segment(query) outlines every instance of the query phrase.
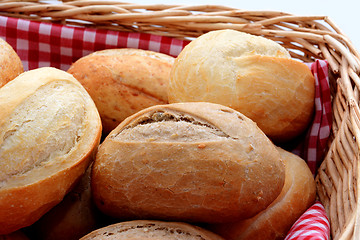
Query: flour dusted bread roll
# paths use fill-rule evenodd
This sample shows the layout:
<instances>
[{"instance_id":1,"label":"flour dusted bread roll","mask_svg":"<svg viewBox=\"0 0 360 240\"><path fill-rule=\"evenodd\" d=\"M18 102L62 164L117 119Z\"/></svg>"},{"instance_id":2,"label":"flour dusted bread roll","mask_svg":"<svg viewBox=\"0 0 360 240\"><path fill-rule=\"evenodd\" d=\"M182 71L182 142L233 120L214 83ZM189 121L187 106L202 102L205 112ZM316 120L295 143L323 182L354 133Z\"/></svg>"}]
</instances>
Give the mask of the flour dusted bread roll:
<instances>
[{"instance_id":1,"label":"flour dusted bread roll","mask_svg":"<svg viewBox=\"0 0 360 240\"><path fill-rule=\"evenodd\" d=\"M126 240L130 239L135 240L144 240L146 239L159 240L223 240L224 239L215 234L204 229L187 223L179 222L170 222L151 220L136 220L132 221L122 222L116 224L110 225L106 227L99 229L83 237L79 240Z\"/></svg>"},{"instance_id":2,"label":"flour dusted bread roll","mask_svg":"<svg viewBox=\"0 0 360 240\"><path fill-rule=\"evenodd\" d=\"M5 85L0 90L0 214L0 234L5 234L32 224L46 212L61 201L65 195L73 186L86 170L99 142L101 133L101 121L94 103L86 91L73 76L63 71L47 67L25 72Z\"/></svg>"},{"instance_id":3,"label":"flour dusted bread roll","mask_svg":"<svg viewBox=\"0 0 360 240\"><path fill-rule=\"evenodd\" d=\"M168 103L167 90L170 72L174 59L173 57L163 54L151 51L138 49L110 49L95 52L80 59L73 64L67 72L73 74L75 78L79 80L89 93L95 102L102 119L104 134L108 133L127 117L147 107L154 105Z\"/></svg>"},{"instance_id":4,"label":"flour dusted bread roll","mask_svg":"<svg viewBox=\"0 0 360 240\"><path fill-rule=\"evenodd\" d=\"M123 219L160 219L197 222L227 222L251 217L268 206L279 195L284 182L284 165L275 147L254 122L240 113L222 105L196 102L152 106L129 117L113 130L100 146L94 163L91 181L94 199L100 210L109 215Z\"/></svg>"},{"instance_id":5,"label":"flour dusted bread roll","mask_svg":"<svg viewBox=\"0 0 360 240\"><path fill-rule=\"evenodd\" d=\"M305 161L296 155L280 148L276 148L280 151L281 157L285 163L285 183L281 193L269 207L252 218L237 222L232 223L212 225L209 229L219 234L228 240L280 240L285 238L291 227L300 216L314 203L316 196L316 190L314 178L310 170Z\"/></svg>"},{"instance_id":6,"label":"flour dusted bread roll","mask_svg":"<svg viewBox=\"0 0 360 240\"><path fill-rule=\"evenodd\" d=\"M219 30L204 34L187 45L175 60L170 76L168 96L170 103L179 102L200 101L212 102L228 106L242 113L256 122L261 129L274 141L285 141L293 138L303 132L309 124L313 112L315 87L314 78L310 70L304 63L291 59L287 50L272 40L232 30Z\"/></svg>"},{"instance_id":7,"label":"flour dusted bread roll","mask_svg":"<svg viewBox=\"0 0 360 240\"><path fill-rule=\"evenodd\" d=\"M24 71L23 66L23 65L20 58L13 48L4 40L0 37L0 88L8 82L15 78L16 77Z\"/></svg>"}]
</instances>

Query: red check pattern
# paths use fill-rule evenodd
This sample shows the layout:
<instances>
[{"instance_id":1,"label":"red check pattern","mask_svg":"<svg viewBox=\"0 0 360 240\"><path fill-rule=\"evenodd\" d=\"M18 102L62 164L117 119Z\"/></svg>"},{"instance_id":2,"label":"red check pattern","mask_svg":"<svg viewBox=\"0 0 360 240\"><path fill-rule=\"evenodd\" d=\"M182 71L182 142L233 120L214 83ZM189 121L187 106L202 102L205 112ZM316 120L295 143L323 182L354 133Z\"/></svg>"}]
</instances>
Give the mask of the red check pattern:
<instances>
[{"instance_id":1,"label":"red check pattern","mask_svg":"<svg viewBox=\"0 0 360 240\"><path fill-rule=\"evenodd\" d=\"M326 61L318 60L313 63L308 65L312 72L314 76L315 80L315 111L313 121L309 129L305 138L293 152L294 153L305 159L311 171L315 175L316 171L319 167L323 158L324 153L326 149L331 127L332 121L332 113L330 89L329 85L328 68L328 64Z\"/></svg>"},{"instance_id":2,"label":"red check pattern","mask_svg":"<svg viewBox=\"0 0 360 240\"><path fill-rule=\"evenodd\" d=\"M317 202L307 210L295 223L290 230L285 240L329 240L330 230L330 225L323 206L320 202Z\"/></svg>"},{"instance_id":3,"label":"red check pattern","mask_svg":"<svg viewBox=\"0 0 360 240\"><path fill-rule=\"evenodd\" d=\"M29 70L41 67L49 66L64 70L66 71L74 61L95 51L112 48L136 48L155 51L170 55L176 57L189 42L161 36L140 33L121 32L106 30L67 26L57 24L38 22L22 19L0 16L0 37L6 40L15 50L23 61L24 69ZM328 137L329 137L331 124L331 105L330 94L327 71L329 67L325 61L317 61L309 66L316 78L316 94L315 105L316 109L313 122L310 127L306 138L302 143L294 152L306 160L313 173L315 173L317 168L321 162ZM294 229L303 228L306 230L318 221L326 218L325 211L319 211L315 212L309 209L313 215L307 222L303 222ZM288 239L295 239L299 240L308 239L329 239L327 238L305 238L298 234ZM324 228L323 235L328 236L327 228ZM307 231L308 237L312 236L313 232ZM315 206L319 207L320 203Z\"/></svg>"},{"instance_id":4,"label":"red check pattern","mask_svg":"<svg viewBox=\"0 0 360 240\"><path fill-rule=\"evenodd\" d=\"M123 32L114 31L89 28L74 27L48 23L31 21L27 20L0 16L0 36L8 42L16 51L23 61L24 69L28 70L46 66L50 66L65 70L69 68L71 64L81 57L95 51L112 48L136 48L164 53L173 56L177 56L183 48L189 41L184 41L167 37L141 33Z\"/></svg>"}]
</instances>

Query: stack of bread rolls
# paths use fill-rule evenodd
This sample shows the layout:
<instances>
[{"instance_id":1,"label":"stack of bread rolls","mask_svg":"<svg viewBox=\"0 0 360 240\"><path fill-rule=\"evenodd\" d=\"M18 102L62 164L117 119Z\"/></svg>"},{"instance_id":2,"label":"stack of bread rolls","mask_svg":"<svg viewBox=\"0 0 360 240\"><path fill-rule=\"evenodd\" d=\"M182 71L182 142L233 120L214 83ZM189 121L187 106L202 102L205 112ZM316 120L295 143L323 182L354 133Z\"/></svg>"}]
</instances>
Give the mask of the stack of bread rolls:
<instances>
[{"instance_id":1,"label":"stack of bread rolls","mask_svg":"<svg viewBox=\"0 0 360 240\"><path fill-rule=\"evenodd\" d=\"M0 235L7 236L13 232L24 231L30 239L100 239L283 239L294 222L315 200L316 195L314 178L304 160L280 147L305 132L313 115L315 83L309 68L303 63L292 59L286 49L271 40L231 30L220 30L207 33L188 44L177 58L150 51L135 49L113 49L96 52L77 60L67 72L48 67L31 70L10 78L0 90Z\"/></svg>"}]
</instances>

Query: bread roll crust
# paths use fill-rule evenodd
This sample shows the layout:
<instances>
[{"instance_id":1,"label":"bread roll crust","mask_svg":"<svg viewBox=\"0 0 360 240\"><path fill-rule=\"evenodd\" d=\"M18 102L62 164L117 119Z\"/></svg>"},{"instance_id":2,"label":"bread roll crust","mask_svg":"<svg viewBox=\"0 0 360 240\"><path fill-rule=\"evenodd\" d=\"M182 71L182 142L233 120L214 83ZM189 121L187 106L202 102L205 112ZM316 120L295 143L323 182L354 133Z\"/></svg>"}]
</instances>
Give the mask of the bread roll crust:
<instances>
[{"instance_id":1,"label":"bread roll crust","mask_svg":"<svg viewBox=\"0 0 360 240\"><path fill-rule=\"evenodd\" d=\"M0 89L0 156L2 160L0 164L0 234L5 234L30 225L37 220L46 212L62 200L64 196L73 186L85 171L95 152L101 138L101 121L95 105L86 91L76 79L66 72L52 68L41 68L23 73Z\"/></svg>"},{"instance_id":2,"label":"bread roll crust","mask_svg":"<svg viewBox=\"0 0 360 240\"><path fill-rule=\"evenodd\" d=\"M107 49L90 54L76 61L70 68L68 72L81 82L93 99L98 109L102 119L104 134L108 133L127 117L149 106L168 103L167 92L168 81L171 67L175 59L170 56L156 52L138 49Z\"/></svg>"},{"instance_id":3,"label":"bread roll crust","mask_svg":"<svg viewBox=\"0 0 360 240\"><path fill-rule=\"evenodd\" d=\"M80 240L94 240L99 239L117 240L124 239L143 240L147 239L160 240L172 239L187 240L223 240L220 236L201 228L187 223L179 222L167 222L152 220L135 220L133 221L123 222L115 224L96 230L81 238Z\"/></svg>"},{"instance_id":4,"label":"bread roll crust","mask_svg":"<svg viewBox=\"0 0 360 240\"><path fill-rule=\"evenodd\" d=\"M95 203L105 213L122 219L149 218L204 222L221 222L247 218L266 208L280 193L284 180L284 166L275 147L254 122L237 112L227 107L209 103L180 103L174 104L153 106L137 113L128 118L112 131L100 146L93 168L92 177L92 186Z\"/></svg>"},{"instance_id":5,"label":"bread roll crust","mask_svg":"<svg viewBox=\"0 0 360 240\"><path fill-rule=\"evenodd\" d=\"M316 196L316 190L315 181L311 172L305 161L296 155L281 148L277 147L281 156L285 163L285 183L282 191L273 203L270 204L269 207L252 218L237 222L224 224L212 225L208 228L228 240L280 240L285 238L291 227L300 216L314 203Z\"/></svg>"},{"instance_id":6,"label":"bread roll crust","mask_svg":"<svg viewBox=\"0 0 360 240\"><path fill-rule=\"evenodd\" d=\"M12 80L19 75L24 72L23 64L22 63L20 58L13 48L4 40L0 37L0 65L1 69L0 74L0 88L8 82Z\"/></svg>"},{"instance_id":7,"label":"bread roll crust","mask_svg":"<svg viewBox=\"0 0 360 240\"><path fill-rule=\"evenodd\" d=\"M304 63L291 59L287 50L271 40L232 30L220 30L204 34L187 45L176 59L170 74L168 95L170 103L178 102L203 101L221 104L232 108L242 113L257 123L267 136L273 140L279 142L290 140L302 133L307 127L311 120L314 107L315 85L314 78L310 70Z\"/></svg>"}]
</instances>

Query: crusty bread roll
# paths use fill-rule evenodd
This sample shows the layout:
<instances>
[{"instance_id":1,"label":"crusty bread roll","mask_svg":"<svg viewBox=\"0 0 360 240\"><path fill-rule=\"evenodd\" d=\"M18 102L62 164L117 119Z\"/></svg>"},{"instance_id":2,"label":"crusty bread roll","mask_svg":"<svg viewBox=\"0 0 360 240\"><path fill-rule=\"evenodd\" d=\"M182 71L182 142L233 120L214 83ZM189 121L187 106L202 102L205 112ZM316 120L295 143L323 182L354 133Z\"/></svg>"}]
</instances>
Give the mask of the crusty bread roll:
<instances>
[{"instance_id":1,"label":"crusty bread roll","mask_svg":"<svg viewBox=\"0 0 360 240\"><path fill-rule=\"evenodd\" d=\"M90 180L91 164L85 173L75 187L65 197L62 201L43 216L35 223L28 228L29 234L32 239L43 240L76 240L96 229L101 219L98 211L92 200L91 193Z\"/></svg>"},{"instance_id":2,"label":"crusty bread roll","mask_svg":"<svg viewBox=\"0 0 360 240\"><path fill-rule=\"evenodd\" d=\"M0 88L0 214L0 234L6 234L32 224L46 212L61 201L64 196L84 173L99 143L101 135L101 121L95 105L86 91L72 75L54 68L45 67L25 72Z\"/></svg>"},{"instance_id":3,"label":"crusty bread roll","mask_svg":"<svg viewBox=\"0 0 360 240\"><path fill-rule=\"evenodd\" d=\"M276 148L253 121L230 108L217 104L196 102L153 106L141 111L124 120L117 128L113 130L100 146L93 166L92 177L92 188L95 204L106 214L123 219L160 219L197 222L227 222L251 217L268 206L280 194L284 181L284 165Z\"/></svg>"},{"instance_id":4,"label":"crusty bread roll","mask_svg":"<svg viewBox=\"0 0 360 240\"><path fill-rule=\"evenodd\" d=\"M127 117L149 106L168 103L167 90L170 72L174 59L173 57L156 52L138 49L127 49L111 49L95 52L80 59L73 64L68 71L78 80L82 83L93 99L99 111L102 121L104 134L108 133Z\"/></svg>"},{"instance_id":5,"label":"crusty bread roll","mask_svg":"<svg viewBox=\"0 0 360 240\"><path fill-rule=\"evenodd\" d=\"M4 40L0 37L0 50L1 48L0 55L0 88L8 82L16 77L24 71L23 66L23 65L20 58L13 48Z\"/></svg>"},{"instance_id":6,"label":"crusty bread roll","mask_svg":"<svg viewBox=\"0 0 360 240\"><path fill-rule=\"evenodd\" d=\"M314 178L310 170L305 161L296 155L279 148L278 149L286 166L285 175L285 183L281 193L269 207L252 218L237 222L224 224L211 225L209 228L223 237L228 240L280 240L285 238L291 227L300 216L314 203L316 196L316 190Z\"/></svg>"},{"instance_id":7,"label":"crusty bread roll","mask_svg":"<svg viewBox=\"0 0 360 240\"><path fill-rule=\"evenodd\" d=\"M175 60L170 76L168 96L170 103L178 102L201 101L217 103L228 106L242 113L256 122L261 129L273 140L279 142L289 140L303 132L309 124L313 113L315 86L313 74L305 64L291 58L287 50L275 42L265 38L248 34L233 30L219 30L210 32L201 36L188 44Z\"/></svg>"},{"instance_id":8,"label":"crusty bread roll","mask_svg":"<svg viewBox=\"0 0 360 240\"><path fill-rule=\"evenodd\" d=\"M179 222L167 222L152 220L135 220L133 221L123 222L111 225L97 230L81 238L80 240L126 240L146 240L144 239L153 240L175 240L173 239L182 240L224 240L220 236L201 228L187 223Z\"/></svg>"}]
</instances>

